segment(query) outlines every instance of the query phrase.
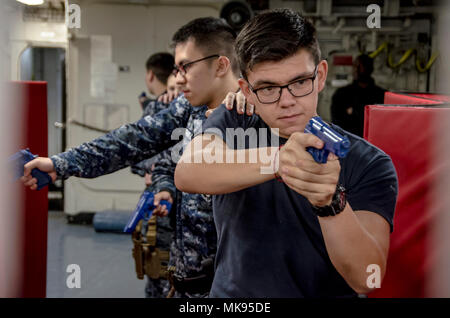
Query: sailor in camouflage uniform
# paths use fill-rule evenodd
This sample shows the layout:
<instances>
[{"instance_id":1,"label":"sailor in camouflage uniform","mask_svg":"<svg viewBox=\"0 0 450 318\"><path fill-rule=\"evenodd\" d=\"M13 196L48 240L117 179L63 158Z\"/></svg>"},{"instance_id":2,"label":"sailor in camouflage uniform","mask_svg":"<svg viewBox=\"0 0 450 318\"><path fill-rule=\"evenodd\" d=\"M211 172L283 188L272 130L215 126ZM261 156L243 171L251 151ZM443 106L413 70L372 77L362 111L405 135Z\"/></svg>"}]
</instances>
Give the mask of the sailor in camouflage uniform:
<instances>
[{"instance_id":1,"label":"sailor in camouflage uniform","mask_svg":"<svg viewBox=\"0 0 450 318\"><path fill-rule=\"evenodd\" d=\"M173 181L167 178L167 174L174 174L175 167L172 167L172 160L171 156L172 148L170 148L149 159L145 160L137 165L147 173L151 174L152 182L146 190L156 194L163 191L169 192L172 198L177 198L177 190ZM157 217L156 222L157 235L156 236L156 247L162 250L171 250L171 246L174 239L174 235L175 221L174 223L175 216L171 215L169 220L169 216ZM147 281L145 289L146 298L157 298L166 297L170 290L170 284L168 278L160 278L154 279L147 276ZM144 111L144 115L152 116L161 110L167 108L167 104L156 101L153 104L157 107L151 108L158 111L149 111L148 105ZM172 213L176 213L176 205L173 204Z\"/></svg>"},{"instance_id":2,"label":"sailor in camouflage uniform","mask_svg":"<svg viewBox=\"0 0 450 318\"><path fill-rule=\"evenodd\" d=\"M190 107L190 101L194 106L207 105L211 109L216 108L230 91L236 91L238 87L237 79L239 72L234 53L233 44L236 34L223 20L215 18L199 18L184 26L174 35L175 51L175 58L177 66L177 83L183 87L184 94L173 101L168 108L152 116L147 116L136 122L125 125L92 141L50 158L39 158L26 165L23 180L25 185L35 189L35 183L29 174L29 169L36 168L49 172L53 179L57 175L63 179L73 176L92 178L113 172L151 157L175 145L183 134L187 137L182 143L187 144L192 136L201 128L206 107ZM176 224L176 240L171 249L171 262L176 268L171 280L177 291L177 296L197 297L207 295L211 285L213 273L213 260L216 250L216 233L212 217L211 200L209 196L199 195L177 195L177 204L181 209L177 211ZM182 133L175 129L190 127ZM178 145L172 153L179 153Z\"/></svg>"},{"instance_id":3,"label":"sailor in camouflage uniform","mask_svg":"<svg viewBox=\"0 0 450 318\"><path fill-rule=\"evenodd\" d=\"M142 117L151 116L168 107L168 103L164 103L158 100L160 97L168 92L170 85L170 89L176 90L176 85L174 85L174 77L172 73L174 62L174 58L170 53L164 52L159 52L151 55L147 60L145 65L146 69L145 81L148 91L154 96L158 96L155 98L149 98L144 94L139 97L139 101L142 107L143 111ZM152 165L160 158L157 156L146 160L131 167L131 172L144 177L146 173L151 174Z\"/></svg>"},{"instance_id":4,"label":"sailor in camouflage uniform","mask_svg":"<svg viewBox=\"0 0 450 318\"><path fill-rule=\"evenodd\" d=\"M152 171L152 168L155 163L166 163L171 162L171 148L168 149L149 159L147 159L131 167L132 172L136 173L142 176L146 173L152 175L152 183L145 189L148 191L155 193L155 194L161 191L169 191L174 198L176 195L176 189L173 183L168 183L160 178L165 176L160 176L158 171ZM156 220L156 247L160 250L166 251L170 250L171 243L173 239L173 227L168 217L158 217ZM149 298L157 298L166 297L170 289L170 282L165 278L152 278L148 276L146 278L145 296ZM153 100L148 100L144 108L143 117L152 116L162 110L166 109L169 105L158 101L157 98ZM156 186L155 181L158 181L158 186Z\"/></svg>"},{"instance_id":5,"label":"sailor in camouflage uniform","mask_svg":"<svg viewBox=\"0 0 450 318\"><path fill-rule=\"evenodd\" d=\"M171 246L170 260L169 265L175 268L172 279L179 280L184 277L197 277L204 274L203 282L197 283L198 288L177 291L176 297L206 297L210 289L203 290L201 284L210 284L209 279L212 279L213 273L213 262L216 251L217 238L213 218L211 196L200 194L191 194L182 192L178 192L176 212L176 217L175 238ZM169 185L174 183L174 173L178 157L174 155L171 161L160 161L156 163L154 171L158 174L158 178L153 181L154 185L160 189L169 188ZM189 118L181 145L183 149L196 134L201 131L202 124L206 118L205 114L207 107L194 108ZM163 181L165 185L160 185Z\"/></svg>"},{"instance_id":6,"label":"sailor in camouflage uniform","mask_svg":"<svg viewBox=\"0 0 450 318\"><path fill-rule=\"evenodd\" d=\"M164 94L169 90L169 85L174 87L174 77L172 73L174 62L174 58L170 53L164 52L159 52L151 55L146 62L146 72L145 81L148 91L157 98L148 98L144 93L139 98L143 111L142 117L151 116L168 107L168 103L158 101L160 96ZM173 233L173 229L167 217L156 218L156 225L149 227L147 222L143 222L141 233L137 244L147 243L147 232L156 230L156 240L154 248L163 251L169 251ZM146 279L145 295L152 298L165 297L169 290L169 281L163 277L159 278L154 278L155 274L145 273ZM153 164L158 161L170 159L170 150L167 150L151 158L143 161L131 167L131 172L139 175L142 177L151 176ZM147 186L146 190L152 192L156 191L151 184ZM155 256L159 262L164 262L159 257ZM145 258L145 263L150 260ZM137 277L141 277L139 273Z\"/></svg>"},{"instance_id":7,"label":"sailor in camouflage uniform","mask_svg":"<svg viewBox=\"0 0 450 318\"><path fill-rule=\"evenodd\" d=\"M205 117L206 107L192 108L186 98L182 95L173 101L168 108L152 117L148 116L135 123L125 125L103 136L60 154L51 157L57 175L63 179L73 176L92 178L114 172L143 158L150 157L159 151L174 144L178 140L171 140L171 133L178 127L189 127L185 132L186 141L183 137L182 145L188 144L192 136L201 128L201 124ZM212 214L212 209L210 196L196 194L192 195L186 194L177 197L176 222L176 238L171 247L170 264L176 268L175 274L179 277L197 277L202 270L202 262L207 262L210 266L210 260L214 257L216 249L216 234ZM154 169L153 188L154 193L165 191L176 193L173 183L174 163L171 158L166 158ZM158 294L163 289L155 286L156 290L149 287L148 294ZM209 290L200 293L192 293L187 295L208 294ZM186 293L176 293L180 297Z\"/></svg>"}]
</instances>

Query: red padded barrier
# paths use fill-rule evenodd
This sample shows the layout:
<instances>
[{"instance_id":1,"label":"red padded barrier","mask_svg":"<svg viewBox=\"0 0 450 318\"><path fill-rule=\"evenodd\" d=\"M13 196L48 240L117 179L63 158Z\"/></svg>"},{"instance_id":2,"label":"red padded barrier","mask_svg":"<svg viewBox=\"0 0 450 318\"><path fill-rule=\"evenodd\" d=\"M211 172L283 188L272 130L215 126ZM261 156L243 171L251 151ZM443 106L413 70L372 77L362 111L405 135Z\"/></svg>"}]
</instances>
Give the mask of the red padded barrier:
<instances>
[{"instance_id":1,"label":"red padded barrier","mask_svg":"<svg viewBox=\"0 0 450 318\"><path fill-rule=\"evenodd\" d=\"M390 247L386 272L381 288L371 293L368 297L425 297L427 274L431 269L431 259L432 252L429 245L431 220L433 216L431 208L432 186L436 177L443 172L433 163L433 144L436 120L445 117L450 118L450 108L438 108L368 105L365 109L365 125L364 138L387 153L392 159L398 174L399 184L399 192L394 219L394 230L390 238Z\"/></svg>"},{"instance_id":2,"label":"red padded barrier","mask_svg":"<svg viewBox=\"0 0 450 318\"><path fill-rule=\"evenodd\" d=\"M20 297L46 297L47 237L48 205L48 186L38 191L32 191L22 186L18 188L22 191L21 197L24 201L22 211L16 211L22 214L22 232L24 236L22 252L23 254L23 266L21 294ZM23 139L20 145L17 145L17 150L29 148L31 152L40 156L47 156L48 148L47 113L47 82L11 82L13 91L20 97L20 105L17 106L21 111L20 119L25 130L23 133Z\"/></svg>"},{"instance_id":3,"label":"red padded barrier","mask_svg":"<svg viewBox=\"0 0 450 318\"><path fill-rule=\"evenodd\" d=\"M414 94L410 94L410 95L418 97L425 98L436 101L446 102L446 103L450 102L450 96L440 94L422 93L412 93Z\"/></svg>"},{"instance_id":4,"label":"red padded barrier","mask_svg":"<svg viewBox=\"0 0 450 318\"><path fill-rule=\"evenodd\" d=\"M438 105L443 103L439 100L433 100L426 98L424 98L423 94L418 94L414 95L405 93L385 92L384 100L384 104L393 105Z\"/></svg>"}]
</instances>

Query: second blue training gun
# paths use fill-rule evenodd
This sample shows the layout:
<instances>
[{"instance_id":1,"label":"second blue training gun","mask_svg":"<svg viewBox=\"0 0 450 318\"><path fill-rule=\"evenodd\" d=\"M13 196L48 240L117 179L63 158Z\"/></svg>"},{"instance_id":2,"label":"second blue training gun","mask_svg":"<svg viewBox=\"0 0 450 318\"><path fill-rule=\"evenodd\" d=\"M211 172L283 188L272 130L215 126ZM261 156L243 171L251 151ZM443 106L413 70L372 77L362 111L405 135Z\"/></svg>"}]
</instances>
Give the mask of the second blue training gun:
<instances>
[{"instance_id":1,"label":"second blue training gun","mask_svg":"<svg viewBox=\"0 0 450 318\"><path fill-rule=\"evenodd\" d=\"M28 148L24 150L21 150L13 155L9 157L8 161L11 166L12 164L12 169L14 169L15 176L15 180L17 180L23 175L24 171L24 165L37 157L37 155L33 155ZM40 170L35 167L31 172L32 177L37 178L37 190L39 190L46 186L52 182L51 177L47 173Z\"/></svg>"},{"instance_id":2,"label":"second blue training gun","mask_svg":"<svg viewBox=\"0 0 450 318\"><path fill-rule=\"evenodd\" d=\"M324 147L321 149L317 149L312 147L308 147L307 150L313 157L316 162L321 163L326 163L330 151L339 157L343 158L347 155L351 144L347 136L343 136L334 130L318 116L314 116L316 117L312 117L306 126L304 132L313 134L320 138L324 143Z\"/></svg>"},{"instance_id":3,"label":"second blue training gun","mask_svg":"<svg viewBox=\"0 0 450 318\"><path fill-rule=\"evenodd\" d=\"M151 217L153 210L157 207L153 204L154 198L154 193L149 191L145 191L141 196L136 208L132 216L129 220L123 231L126 233L132 233L141 219L148 221ZM161 200L159 205L166 205L168 211L170 211L171 203L165 200Z\"/></svg>"}]
</instances>

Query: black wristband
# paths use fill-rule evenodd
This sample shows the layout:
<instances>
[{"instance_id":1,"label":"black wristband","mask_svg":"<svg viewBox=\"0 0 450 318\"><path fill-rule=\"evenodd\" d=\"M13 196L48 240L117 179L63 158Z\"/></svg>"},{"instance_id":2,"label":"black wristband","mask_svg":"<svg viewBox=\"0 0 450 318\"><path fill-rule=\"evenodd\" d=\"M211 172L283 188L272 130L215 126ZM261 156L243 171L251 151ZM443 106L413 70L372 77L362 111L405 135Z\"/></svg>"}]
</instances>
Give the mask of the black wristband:
<instances>
[{"instance_id":1,"label":"black wristband","mask_svg":"<svg viewBox=\"0 0 450 318\"><path fill-rule=\"evenodd\" d=\"M338 184L337 184L335 193L334 193L331 204L326 206L320 207L316 206L312 206L312 208L316 215L320 217L333 216L334 216L342 212L345 208L347 202L346 200L346 196L345 189L342 185Z\"/></svg>"}]
</instances>

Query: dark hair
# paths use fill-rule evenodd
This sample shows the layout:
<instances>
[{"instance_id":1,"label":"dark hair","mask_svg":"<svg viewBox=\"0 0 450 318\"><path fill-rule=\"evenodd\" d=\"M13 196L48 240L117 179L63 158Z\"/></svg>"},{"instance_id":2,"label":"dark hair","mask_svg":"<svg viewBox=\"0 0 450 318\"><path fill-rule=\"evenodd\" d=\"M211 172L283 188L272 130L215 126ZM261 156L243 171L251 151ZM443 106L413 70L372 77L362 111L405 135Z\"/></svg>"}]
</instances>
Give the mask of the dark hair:
<instances>
[{"instance_id":1,"label":"dark hair","mask_svg":"<svg viewBox=\"0 0 450 318\"><path fill-rule=\"evenodd\" d=\"M233 73L237 75L239 74L239 69L234 49L234 42L236 38L236 32L222 19L211 17L196 18L180 28L174 35L172 39L172 45L173 49L176 45L185 43L189 40L193 40L196 46L198 46L205 56L215 54L226 56L230 61Z\"/></svg>"},{"instance_id":2,"label":"dark hair","mask_svg":"<svg viewBox=\"0 0 450 318\"><path fill-rule=\"evenodd\" d=\"M307 20L299 14L289 9L277 9L263 12L253 18L246 24L237 37L235 48L241 73L246 79L246 71L251 70L253 66L259 63L267 61L279 61L297 53L299 49L304 48L310 52L316 65L320 62L321 54L318 42L316 36L316 30L312 23Z\"/></svg>"},{"instance_id":3,"label":"dark hair","mask_svg":"<svg viewBox=\"0 0 450 318\"><path fill-rule=\"evenodd\" d=\"M155 74L156 78L164 84L166 84L168 78L173 71L174 61L174 57L169 53L162 52L160 53L156 53L152 55L147 59L146 66L147 71L151 70Z\"/></svg>"}]
</instances>

